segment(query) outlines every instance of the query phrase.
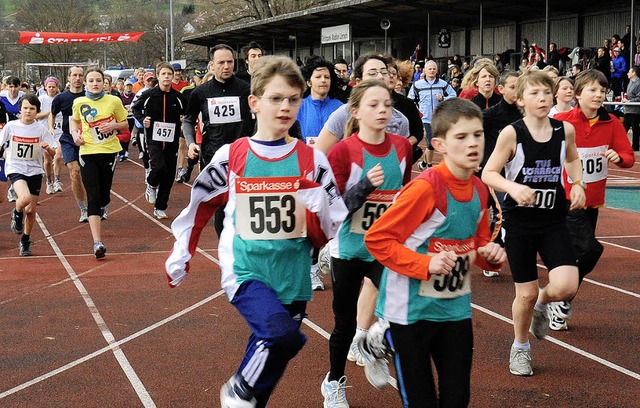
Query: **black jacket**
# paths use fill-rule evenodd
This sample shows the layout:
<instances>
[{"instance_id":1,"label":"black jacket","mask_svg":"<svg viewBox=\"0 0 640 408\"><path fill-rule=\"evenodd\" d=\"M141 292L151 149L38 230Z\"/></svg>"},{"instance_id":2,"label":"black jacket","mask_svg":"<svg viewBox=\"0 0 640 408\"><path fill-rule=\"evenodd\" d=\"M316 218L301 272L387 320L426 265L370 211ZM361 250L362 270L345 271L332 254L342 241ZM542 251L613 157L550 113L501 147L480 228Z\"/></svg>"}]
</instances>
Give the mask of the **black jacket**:
<instances>
[{"instance_id":1,"label":"black jacket","mask_svg":"<svg viewBox=\"0 0 640 408\"><path fill-rule=\"evenodd\" d=\"M480 166L484 168L489 157L495 148L496 143L499 133L507 126L523 117L521 112L516 104L510 105L503 99L497 104L483 111L483 120L485 141L484 156Z\"/></svg>"},{"instance_id":2,"label":"black jacket","mask_svg":"<svg viewBox=\"0 0 640 408\"><path fill-rule=\"evenodd\" d=\"M183 94L170 87L169 92L165 92L156 86L142 93L131 109L134 117L142 124L146 116L151 117L151 126L145 129L146 139L147 143L155 143L150 136L154 122L158 121L176 124L176 136L173 143L177 144L179 141L179 137L181 126L181 117L186 111L187 101Z\"/></svg>"}]
</instances>

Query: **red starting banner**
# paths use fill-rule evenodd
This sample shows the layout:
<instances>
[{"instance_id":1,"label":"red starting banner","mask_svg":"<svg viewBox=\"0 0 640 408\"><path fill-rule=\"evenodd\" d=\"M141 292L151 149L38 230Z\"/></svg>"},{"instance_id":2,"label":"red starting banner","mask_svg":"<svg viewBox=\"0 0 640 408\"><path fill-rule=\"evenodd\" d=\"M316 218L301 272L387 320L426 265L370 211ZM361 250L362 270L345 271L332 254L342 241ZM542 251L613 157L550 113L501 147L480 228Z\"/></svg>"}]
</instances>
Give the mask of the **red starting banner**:
<instances>
[{"instance_id":1,"label":"red starting banner","mask_svg":"<svg viewBox=\"0 0 640 408\"><path fill-rule=\"evenodd\" d=\"M97 42L138 42L144 32L110 33L73 33L51 32L43 32L21 31L17 44L57 44L74 43Z\"/></svg>"}]
</instances>

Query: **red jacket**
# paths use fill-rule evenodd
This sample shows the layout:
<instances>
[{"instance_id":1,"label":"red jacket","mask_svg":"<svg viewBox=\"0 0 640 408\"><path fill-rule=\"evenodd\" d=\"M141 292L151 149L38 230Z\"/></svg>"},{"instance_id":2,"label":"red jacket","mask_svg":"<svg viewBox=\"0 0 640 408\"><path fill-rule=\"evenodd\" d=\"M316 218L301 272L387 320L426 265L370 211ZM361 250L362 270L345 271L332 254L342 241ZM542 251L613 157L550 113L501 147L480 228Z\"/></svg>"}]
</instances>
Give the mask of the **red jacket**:
<instances>
[{"instance_id":1,"label":"red jacket","mask_svg":"<svg viewBox=\"0 0 640 408\"><path fill-rule=\"evenodd\" d=\"M611 115L602 106L598 111L599 120L591 127L589 121L580 108L576 106L570 111L556 114L553 118L569 122L574 126L576 134L576 145L579 151L583 166L583 177L588 186L586 192L586 207L602 207L605 202L605 195L607 168L609 164L607 160L599 154L609 149L616 151L621 160L617 165L622 168L633 167L635 159L633 150L627 134L621 122L616 117ZM566 170L562 175L566 186L568 185ZM571 188L565 188L569 200Z\"/></svg>"}]
</instances>

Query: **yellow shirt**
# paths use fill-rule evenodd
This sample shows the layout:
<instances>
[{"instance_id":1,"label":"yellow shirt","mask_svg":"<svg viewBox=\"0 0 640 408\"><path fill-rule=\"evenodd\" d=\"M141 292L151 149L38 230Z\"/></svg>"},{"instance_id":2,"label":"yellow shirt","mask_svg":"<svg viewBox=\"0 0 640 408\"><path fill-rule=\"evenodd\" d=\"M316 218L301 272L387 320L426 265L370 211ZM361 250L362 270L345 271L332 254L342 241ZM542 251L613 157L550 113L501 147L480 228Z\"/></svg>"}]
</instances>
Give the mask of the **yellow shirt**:
<instances>
[{"instance_id":1,"label":"yellow shirt","mask_svg":"<svg viewBox=\"0 0 640 408\"><path fill-rule=\"evenodd\" d=\"M120 98L110 95L104 95L103 97L95 101L85 97L75 98L72 109L73 113L72 119L81 121L82 127L82 136L85 142L80 148L80 155L104 153L118 153L121 149L120 142L116 136L117 131L107 134L101 134L98 130L99 123L108 122L114 120L118 122L126 121L127 113Z\"/></svg>"}]
</instances>

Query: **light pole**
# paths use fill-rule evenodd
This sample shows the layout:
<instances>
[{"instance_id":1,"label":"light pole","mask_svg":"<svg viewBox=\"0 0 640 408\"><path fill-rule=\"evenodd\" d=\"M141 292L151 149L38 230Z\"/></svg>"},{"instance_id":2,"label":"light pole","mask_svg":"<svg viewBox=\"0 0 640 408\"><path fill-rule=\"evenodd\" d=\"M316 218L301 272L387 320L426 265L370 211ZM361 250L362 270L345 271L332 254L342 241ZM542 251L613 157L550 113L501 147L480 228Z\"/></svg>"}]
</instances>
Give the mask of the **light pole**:
<instances>
[{"instance_id":1,"label":"light pole","mask_svg":"<svg viewBox=\"0 0 640 408\"><path fill-rule=\"evenodd\" d=\"M175 60L174 49L174 38L173 17L173 0L169 0L170 12L170 51L171 61Z\"/></svg>"},{"instance_id":2,"label":"light pole","mask_svg":"<svg viewBox=\"0 0 640 408\"><path fill-rule=\"evenodd\" d=\"M165 57L165 61L169 61L169 32L168 28L164 28L156 24L154 27L154 31L157 33L161 33L163 32L165 36L164 53Z\"/></svg>"}]
</instances>

